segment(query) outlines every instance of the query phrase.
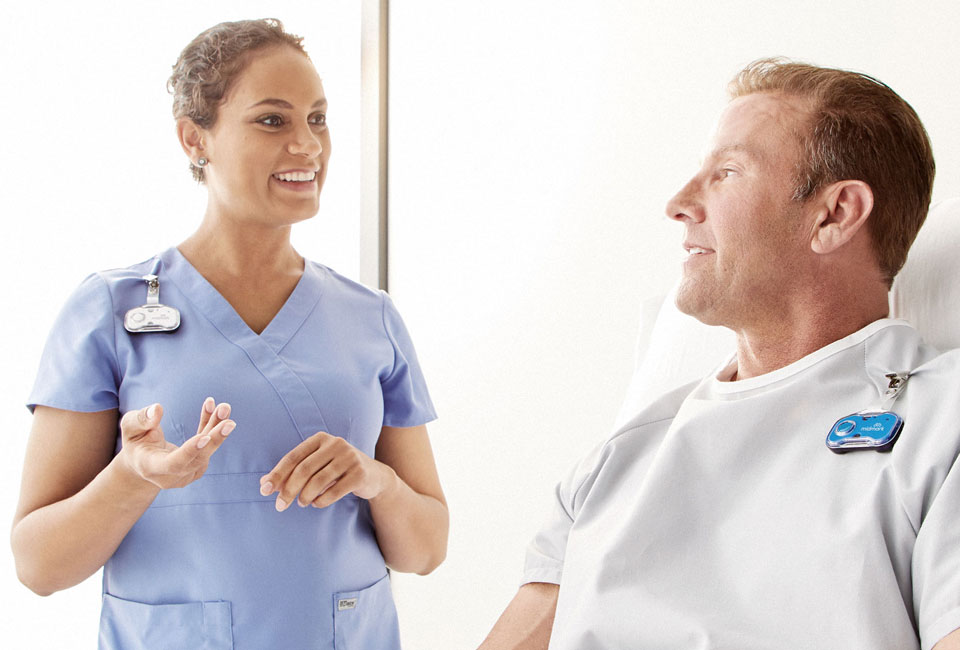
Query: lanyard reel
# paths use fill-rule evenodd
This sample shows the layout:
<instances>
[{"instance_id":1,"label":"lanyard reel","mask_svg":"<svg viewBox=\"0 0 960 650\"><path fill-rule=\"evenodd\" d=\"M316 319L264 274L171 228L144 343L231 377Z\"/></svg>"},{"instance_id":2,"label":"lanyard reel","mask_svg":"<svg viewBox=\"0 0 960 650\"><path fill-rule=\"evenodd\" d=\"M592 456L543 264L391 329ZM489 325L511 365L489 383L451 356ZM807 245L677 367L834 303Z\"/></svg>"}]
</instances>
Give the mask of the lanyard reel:
<instances>
[{"instance_id":1,"label":"lanyard reel","mask_svg":"<svg viewBox=\"0 0 960 650\"><path fill-rule=\"evenodd\" d=\"M128 332L135 333L158 332L173 332L180 326L180 312L176 308L159 303L159 276L150 274L141 277L147 284L147 300L145 304L127 311L124 318L124 327Z\"/></svg>"},{"instance_id":2,"label":"lanyard reel","mask_svg":"<svg viewBox=\"0 0 960 650\"><path fill-rule=\"evenodd\" d=\"M887 452L891 450L903 428L903 421L898 414L889 410L904 389L910 373L906 371L884 375L889 381L888 387L882 397L881 403L877 409L860 411L840 419L832 426L825 443L829 449L837 453L862 450L872 450L880 452Z\"/></svg>"}]
</instances>

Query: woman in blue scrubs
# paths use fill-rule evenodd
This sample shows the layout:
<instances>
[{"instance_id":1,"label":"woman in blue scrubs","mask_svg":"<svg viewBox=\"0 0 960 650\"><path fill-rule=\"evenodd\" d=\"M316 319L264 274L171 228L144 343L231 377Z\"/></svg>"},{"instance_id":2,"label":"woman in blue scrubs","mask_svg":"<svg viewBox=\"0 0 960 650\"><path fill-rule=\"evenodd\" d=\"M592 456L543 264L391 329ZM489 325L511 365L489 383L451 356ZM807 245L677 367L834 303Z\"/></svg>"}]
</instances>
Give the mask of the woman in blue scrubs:
<instances>
[{"instance_id":1,"label":"woman in blue scrubs","mask_svg":"<svg viewBox=\"0 0 960 650\"><path fill-rule=\"evenodd\" d=\"M141 263L89 276L71 297L51 331L29 405L35 412L12 539L19 579L40 595L70 587L104 567L100 648L260 649L270 647L396 649L400 638L386 569L427 574L444 559L449 519L425 426L435 415L410 338L387 294L366 288L298 255L290 243L291 225L315 215L331 152L323 85L297 37L285 33L277 20L222 23L199 35L181 54L170 80L178 135L194 176L208 189L208 206L199 229L183 243Z\"/></svg>"}]
</instances>

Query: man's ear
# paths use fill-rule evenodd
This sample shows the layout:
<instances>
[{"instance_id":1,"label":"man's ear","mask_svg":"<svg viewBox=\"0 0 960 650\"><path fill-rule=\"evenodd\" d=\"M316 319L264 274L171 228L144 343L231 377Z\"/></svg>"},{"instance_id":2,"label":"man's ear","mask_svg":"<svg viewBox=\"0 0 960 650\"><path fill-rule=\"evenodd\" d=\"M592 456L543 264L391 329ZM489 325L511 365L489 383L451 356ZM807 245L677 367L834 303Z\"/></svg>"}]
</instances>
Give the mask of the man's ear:
<instances>
[{"instance_id":1,"label":"man's ear","mask_svg":"<svg viewBox=\"0 0 960 650\"><path fill-rule=\"evenodd\" d=\"M873 207L873 193L869 185L862 181L854 180L842 180L829 185L820 192L818 210L811 241L811 247L814 252L820 254L828 254L837 250L849 241L864 227Z\"/></svg>"},{"instance_id":2,"label":"man's ear","mask_svg":"<svg viewBox=\"0 0 960 650\"><path fill-rule=\"evenodd\" d=\"M176 124L177 135L183 150L191 161L196 165L198 159L204 156L203 136L204 130L189 118L184 117L179 119Z\"/></svg>"}]
</instances>

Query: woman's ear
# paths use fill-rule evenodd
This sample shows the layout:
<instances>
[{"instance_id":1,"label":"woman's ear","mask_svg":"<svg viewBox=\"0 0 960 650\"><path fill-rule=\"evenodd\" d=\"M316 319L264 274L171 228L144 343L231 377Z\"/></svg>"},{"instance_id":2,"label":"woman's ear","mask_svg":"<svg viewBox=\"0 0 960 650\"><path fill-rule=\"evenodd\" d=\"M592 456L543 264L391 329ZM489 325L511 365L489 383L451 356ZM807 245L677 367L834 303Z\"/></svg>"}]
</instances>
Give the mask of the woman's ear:
<instances>
[{"instance_id":1,"label":"woman's ear","mask_svg":"<svg viewBox=\"0 0 960 650\"><path fill-rule=\"evenodd\" d=\"M184 117L179 119L176 124L177 135L183 150L194 165L197 165L197 161L204 156L203 138L204 130L189 118Z\"/></svg>"},{"instance_id":2,"label":"woman's ear","mask_svg":"<svg viewBox=\"0 0 960 650\"><path fill-rule=\"evenodd\" d=\"M855 180L845 180L832 183L820 193L820 204L811 240L811 247L814 252L820 254L828 254L836 251L848 242L864 227L873 207L873 192L866 182Z\"/></svg>"}]
</instances>

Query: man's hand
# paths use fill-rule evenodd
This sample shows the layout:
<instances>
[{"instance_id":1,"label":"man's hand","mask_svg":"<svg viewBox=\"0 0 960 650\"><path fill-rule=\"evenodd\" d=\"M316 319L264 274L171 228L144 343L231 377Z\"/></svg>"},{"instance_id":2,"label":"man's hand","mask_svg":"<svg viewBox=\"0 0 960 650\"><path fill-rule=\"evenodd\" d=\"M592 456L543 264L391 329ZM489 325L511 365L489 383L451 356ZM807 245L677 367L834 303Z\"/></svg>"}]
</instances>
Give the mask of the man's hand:
<instances>
[{"instance_id":1,"label":"man's hand","mask_svg":"<svg viewBox=\"0 0 960 650\"><path fill-rule=\"evenodd\" d=\"M943 638L934 646L933 650L960 650L960 629L958 629Z\"/></svg>"}]
</instances>

